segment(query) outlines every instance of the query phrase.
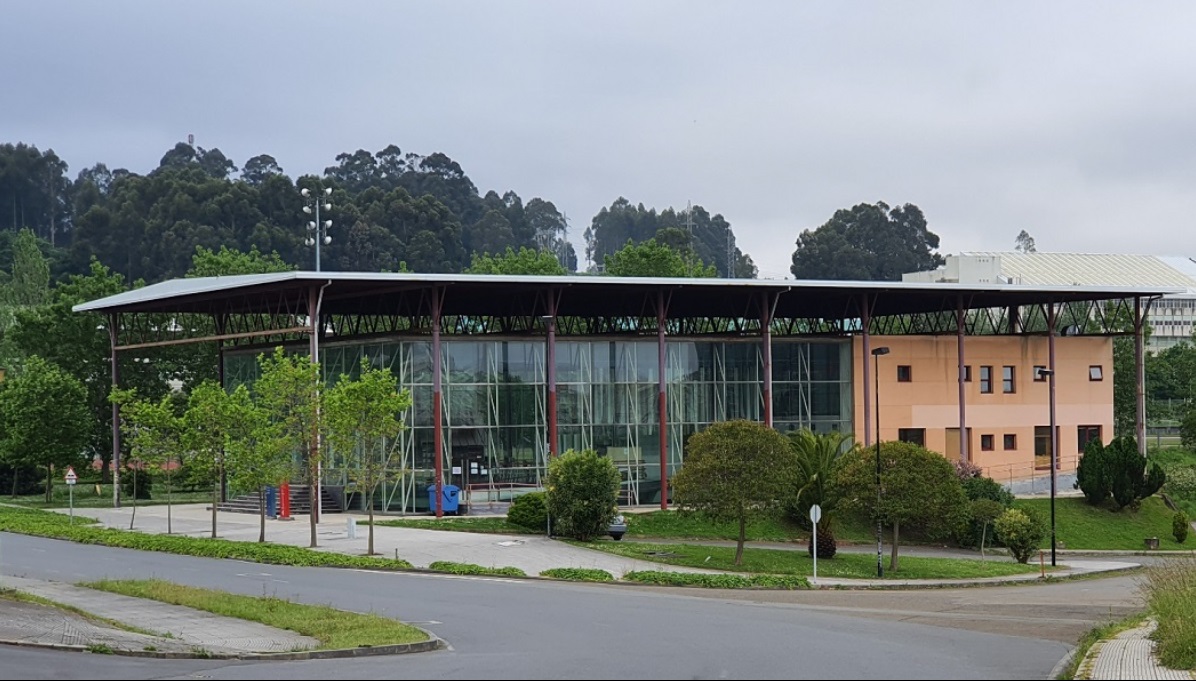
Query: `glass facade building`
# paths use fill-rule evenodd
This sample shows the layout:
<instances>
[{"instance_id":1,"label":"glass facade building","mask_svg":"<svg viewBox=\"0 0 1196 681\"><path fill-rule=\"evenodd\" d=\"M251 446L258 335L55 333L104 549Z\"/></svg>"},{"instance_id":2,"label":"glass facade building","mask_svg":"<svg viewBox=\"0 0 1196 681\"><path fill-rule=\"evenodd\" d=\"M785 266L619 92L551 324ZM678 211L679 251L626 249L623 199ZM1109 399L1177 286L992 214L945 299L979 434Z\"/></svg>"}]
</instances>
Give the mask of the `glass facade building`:
<instances>
[{"instance_id":1,"label":"glass facade building","mask_svg":"<svg viewBox=\"0 0 1196 681\"><path fill-rule=\"evenodd\" d=\"M442 416L445 482L468 490L472 503L509 498L520 491L540 487L549 457L545 339L457 338L442 341ZM620 502L627 505L660 503L659 349L656 340L558 337L556 344L557 451L592 449L614 461L624 478ZM711 423L731 419L763 420L762 345L760 339L667 339L665 364L666 396L667 475L671 477L684 463L684 444L688 437ZM326 382L357 371L363 356L375 367L388 367L412 396L412 410L404 417L408 427L393 447L390 478L377 493L374 505L379 512L414 513L429 511L427 487L434 482L432 341L424 338L329 342L321 346L320 359ZM817 431L850 431L852 420L852 375L850 339L773 339L773 425L782 432L807 426ZM230 350L224 356L227 387L256 380L258 350ZM331 451L324 472L324 485L346 485L345 458Z\"/></svg>"}]
</instances>

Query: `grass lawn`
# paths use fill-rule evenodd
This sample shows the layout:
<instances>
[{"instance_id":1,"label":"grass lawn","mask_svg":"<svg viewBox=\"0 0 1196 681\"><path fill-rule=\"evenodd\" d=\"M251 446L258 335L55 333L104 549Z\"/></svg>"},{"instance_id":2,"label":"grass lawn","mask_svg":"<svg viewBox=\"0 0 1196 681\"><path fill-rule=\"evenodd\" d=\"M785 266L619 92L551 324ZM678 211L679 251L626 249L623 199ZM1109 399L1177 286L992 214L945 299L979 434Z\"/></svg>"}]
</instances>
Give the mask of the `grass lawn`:
<instances>
[{"instance_id":1,"label":"grass lawn","mask_svg":"<svg viewBox=\"0 0 1196 681\"><path fill-rule=\"evenodd\" d=\"M429 639L425 632L401 622L377 615L348 612L329 607L300 604L272 597L250 597L219 591L185 586L161 580L100 580L79 586L180 605L289 630L319 639L321 649L340 649L420 642Z\"/></svg>"},{"instance_id":2,"label":"grass lawn","mask_svg":"<svg viewBox=\"0 0 1196 681\"><path fill-rule=\"evenodd\" d=\"M1166 507L1161 498L1154 496L1143 501L1137 513L1124 508L1121 512L1113 512L1103 507L1090 506L1082 497L1056 498L1056 534L1064 549L1100 549L1145 550L1144 538L1158 536L1160 549L1193 549L1193 543L1178 544L1171 533L1172 512ZM1014 507L1034 507L1045 521L1050 522L1050 499L1018 499ZM1042 547L1049 549L1049 535Z\"/></svg>"},{"instance_id":3,"label":"grass lawn","mask_svg":"<svg viewBox=\"0 0 1196 681\"><path fill-rule=\"evenodd\" d=\"M813 561L805 550L768 549L745 547L742 566L733 565L735 548L698 545L599 541L577 545L623 556L673 565L752 573L812 576ZM888 569L888 551L884 555L886 579L937 579L994 577L1038 571L1040 566L1019 564L1006 557L997 557L984 561L978 560L914 557L900 557L900 569L894 572ZM849 554L841 552L832 559L819 560L819 576L857 578L876 578L876 554Z\"/></svg>"},{"instance_id":4,"label":"grass lawn","mask_svg":"<svg viewBox=\"0 0 1196 681\"><path fill-rule=\"evenodd\" d=\"M1156 618L1159 626L1154 635L1158 645L1156 650L1162 663L1170 668L1196 670L1196 558L1178 558L1148 568L1146 590L1150 609Z\"/></svg>"},{"instance_id":5,"label":"grass lawn","mask_svg":"<svg viewBox=\"0 0 1196 681\"><path fill-rule=\"evenodd\" d=\"M53 490L53 501L46 503L44 493L12 497L7 495L0 496L0 502L13 504L33 508L67 508L70 504L70 491L68 486L57 481ZM75 486L73 503L75 508L110 508L112 504L112 486L108 484L99 485L98 495L95 484L81 484ZM190 491L180 491L176 489L172 495L172 504L179 504L205 502L210 502L212 498L212 490ZM140 506L168 504L165 483L156 481L152 493L152 499L139 499L136 503ZM132 500L122 496L122 504L131 506Z\"/></svg>"}]
</instances>

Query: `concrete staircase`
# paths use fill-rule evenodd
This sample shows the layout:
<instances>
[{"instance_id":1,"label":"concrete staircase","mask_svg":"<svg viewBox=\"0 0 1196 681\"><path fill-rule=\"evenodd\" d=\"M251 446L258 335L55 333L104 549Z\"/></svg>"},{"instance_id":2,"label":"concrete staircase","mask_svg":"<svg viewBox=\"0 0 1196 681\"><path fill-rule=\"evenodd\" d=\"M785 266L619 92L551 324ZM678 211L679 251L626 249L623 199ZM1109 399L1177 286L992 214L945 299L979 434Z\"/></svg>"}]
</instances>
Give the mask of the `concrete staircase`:
<instances>
[{"instance_id":1,"label":"concrete staircase","mask_svg":"<svg viewBox=\"0 0 1196 681\"><path fill-rule=\"evenodd\" d=\"M218 511L254 514L261 514L261 501L257 493L238 496L217 505ZM291 515L309 514L311 510L311 492L309 487L304 485L290 485L290 511ZM324 513L339 513L343 511L337 498L325 487L321 487L321 493Z\"/></svg>"}]
</instances>

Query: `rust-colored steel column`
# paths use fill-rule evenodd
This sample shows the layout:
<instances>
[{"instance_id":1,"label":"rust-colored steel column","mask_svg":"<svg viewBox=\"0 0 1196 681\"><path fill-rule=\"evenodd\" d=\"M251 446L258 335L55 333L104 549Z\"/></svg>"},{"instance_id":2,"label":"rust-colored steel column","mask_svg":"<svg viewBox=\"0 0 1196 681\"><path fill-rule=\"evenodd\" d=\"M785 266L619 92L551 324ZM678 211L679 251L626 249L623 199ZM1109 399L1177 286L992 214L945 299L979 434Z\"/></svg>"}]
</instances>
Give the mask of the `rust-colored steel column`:
<instances>
[{"instance_id":1,"label":"rust-colored steel column","mask_svg":"<svg viewBox=\"0 0 1196 681\"><path fill-rule=\"evenodd\" d=\"M661 491L660 506L663 511L668 509L668 448L666 382L667 357L666 334L667 313L663 291L658 291L657 295L658 353L658 400Z\"/></svg>"},{"instance_id":2,"label":"rust-colored steel column","mask_svg":"<svg viewBox=\"0 0 1196 681\"><path fill-rule=\"evenodd\" d=\"M962 295L958 297L957 314L958 401L959 413L959 432L961 460L967 462L971 460L970 455L966 424L965 359L964 324L964 312L963 299Z\"/></svg>"},{"instance_id":3,"label":"rust-colored steel column","mask_svg":"<svg viewBox=\"0 0 1196 681\"><path fill-rule=\"evenodd\" d=\"M773 424L772 381L772 362L771 329L773 296L765 291L763 295L763 305L761 313L761 322L763 365L763 384L764 424L771 428Z\"/></svg>"},{"instance_id":4,"label":"rust-colored steel column","mask_svg":"<svg viewBox=\"0 0 1196 681\"><path fill-rule=\"evenodd\" d=\"M433 287L431 293L432 327L433 398L433 425L435 505L435 514L438 518L443 517L443 460L442 402L441 393L442 389L441 348L440 336L441 328L441 292L437 287Z\"/></svg>"},{"instance_id":5,"label":"rust-colored steel column","mask_svg":"<svg viewBox=\"0 0 1196 681\"><path fill-rule=\"evenodd\" d=\"M111 409L112 419L112 455L111 459L113 494L113 508L120 508L121 503L120 468L120 451L121 443L119 406L114 402ZM108 326L110 341L111 387L114 391L119 385L119 369L117 347L119 314L110 314L108 318Z\"/></svg>"},{"instance_id":6,"label":"rust-colored steel column","mask_svg":"<svg viewBox=\"0 0 1196 681\"><path fill-rule=\"evenodd\" d=\"M316 524L320 523L321 505L321 480L322 468L320 458L321 450L319 422L313 424L313 433L311 434L309 456L316 460L316 471L310 482L310 500L311 508L310 512ZM309 291L308 311L309 331L309 358L312 363L319 365L319 325L320 289L313 287ZM315 545L315 529L313 526L312 535L312 545ZM317 373L317 391L321 377ZM309 477L311 464L309 460L308 466Z\"/></svg>"},{"instance_id":7,"label":"rust-colored steel column","mask_svg":"<svg viewBox=\"0 0 1196 681\"><path fill-rule=\"evenodd\" d=\"M1145 423L1146 416L1144 350L1144 323L1145 319L1140 296L1135 296L1134 300L1135 308L1134 323L1135 345L1135 389L1136 395L1135 434L1140 455L1145 457L1147 453Z\"/></svg>"},{"instance_id":8,"label":"rust-colored steel column","mask_svg":"<svg viewBox=\"0 0 1196 681\"><path fill-rule=\"evenodd\" d=\"M870 446L872 441L871 394L871 355L869 325L870 327L870 306L867 294L860 296L861 303L860 310L862 347L861 354L861 361L863 398L862 403L863 417L864 447Z\"/></svg>"}]
</instances>

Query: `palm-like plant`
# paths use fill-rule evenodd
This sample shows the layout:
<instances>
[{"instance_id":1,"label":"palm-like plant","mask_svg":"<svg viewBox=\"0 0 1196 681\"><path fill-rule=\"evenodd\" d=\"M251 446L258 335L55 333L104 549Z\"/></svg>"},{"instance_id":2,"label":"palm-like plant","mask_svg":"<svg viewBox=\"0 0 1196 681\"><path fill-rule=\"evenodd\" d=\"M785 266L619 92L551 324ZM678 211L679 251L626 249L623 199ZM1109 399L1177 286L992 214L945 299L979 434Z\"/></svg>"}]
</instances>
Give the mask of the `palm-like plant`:
<instances>
[{"instance_id":1,"label":"palm-like plant","mask_svg":"<svg viewBox=\"0 0 1196 681\"><path fill-rule=\"evenodd\" d=\"M795 510L804 517L815 503L822 508L822 515L818 527L818 556L826 558L833 557L838 548L833 531L833 515L835 500L832 490L832 483L839 457L852 447L847 445L853 440L851 435L837 432L815 433L807 428L787 434L797 458L798 473ZM812 555L814 548L812 542L808 548Z\"/></svg>"}]
</instances>

